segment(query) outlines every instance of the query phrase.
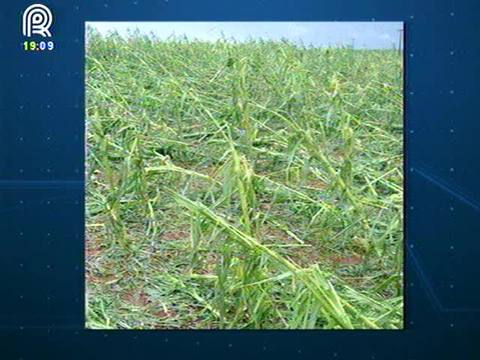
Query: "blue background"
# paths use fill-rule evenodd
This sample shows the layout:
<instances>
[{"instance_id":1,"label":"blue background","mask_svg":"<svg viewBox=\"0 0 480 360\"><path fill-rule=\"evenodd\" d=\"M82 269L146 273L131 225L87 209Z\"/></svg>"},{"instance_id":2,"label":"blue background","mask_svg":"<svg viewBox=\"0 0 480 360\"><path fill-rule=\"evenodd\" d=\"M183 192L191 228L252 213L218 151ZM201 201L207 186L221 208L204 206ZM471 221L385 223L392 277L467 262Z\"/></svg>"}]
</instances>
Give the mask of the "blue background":
<instances>
[{"instance_id":1,"label":"blue background","mask_svg":"<svg viewBox=\"0 0 480 360\"><path fill-rule=\"evenodd\" d=\"M56 51L27 53L22 49L21 13L32 2L20 1L3 2L0 6L0 187L0 357L5 359L142 358L236 358L397 359L474 359L480 357L480 282L477 277L480 260L480 162L478 158L480 63L480 43L477 37L480 13L475 1L431 0L336 0L290 0L197 1L193 0L66 1L43 1L54 12L55 20L51 30L57 46ZM83 272L84 206L84 21L184 20L383 21L405 21L406 33L406 216L406 331L101 331L84 331L84 276Z\"/></svg>"}]
</instances>

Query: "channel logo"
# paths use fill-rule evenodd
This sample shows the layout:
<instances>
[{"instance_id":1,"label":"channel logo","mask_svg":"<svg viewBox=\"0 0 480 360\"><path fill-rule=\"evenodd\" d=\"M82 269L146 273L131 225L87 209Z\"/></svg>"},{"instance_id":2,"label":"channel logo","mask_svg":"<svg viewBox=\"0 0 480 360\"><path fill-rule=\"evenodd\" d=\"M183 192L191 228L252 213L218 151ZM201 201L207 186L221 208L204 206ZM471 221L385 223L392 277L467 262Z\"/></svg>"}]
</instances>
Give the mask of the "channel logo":
<instances>
[{"instance_id":1,"label":"channel logo","mask_svg":"<svg viewBox=\"0 0 480 360\"><path fill-rule=\"evenodd\" d=\"M49 29L53 21L53 17L52 13L48 7L42 4L33 4L26 8L23 14L22 29L24 36L29 37L35 34L40 35L44 37L52 37L51 33Z\"/></svg>"}]
</instances>

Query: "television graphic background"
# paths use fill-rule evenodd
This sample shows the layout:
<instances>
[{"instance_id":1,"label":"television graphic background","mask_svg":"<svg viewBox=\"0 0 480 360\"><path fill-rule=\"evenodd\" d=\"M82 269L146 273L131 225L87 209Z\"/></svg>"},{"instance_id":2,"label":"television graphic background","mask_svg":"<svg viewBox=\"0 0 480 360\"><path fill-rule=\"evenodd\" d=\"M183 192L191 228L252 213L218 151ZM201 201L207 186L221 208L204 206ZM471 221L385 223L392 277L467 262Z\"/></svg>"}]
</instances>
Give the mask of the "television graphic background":
<instances>
[{"instance_id":1,"label":"television graphic background","mask_svg":"<svg viewBox=\"0 0 480 360\"><path fill-rule=\"evenodd\" d=\"M2 70L0 75L0 223L2 290L0 298L0 332L4 358L81 358L149 356L162 357L225 357L373 359L475 358L480 316L478 270L480 222L480 191L478 184L480 165L477 154L479 61L480 49L478 35L479 5L472 1L350 1L332 2L310 1L244 1L240 3L217 1L196 2L187 0L149 1L90 2L52 1L44 2L52 11L55 19L51 29L56 48L53 52L27 53L22 49L21 14L30 2L20 1L1 4L0 43ZM84 73L84 21L148 21L405 21L405 50L406 72L405 92L406 220L406 318L404 331L224 331L136 331L109 332L84 330Z\"/></svg>"}]
</instances>

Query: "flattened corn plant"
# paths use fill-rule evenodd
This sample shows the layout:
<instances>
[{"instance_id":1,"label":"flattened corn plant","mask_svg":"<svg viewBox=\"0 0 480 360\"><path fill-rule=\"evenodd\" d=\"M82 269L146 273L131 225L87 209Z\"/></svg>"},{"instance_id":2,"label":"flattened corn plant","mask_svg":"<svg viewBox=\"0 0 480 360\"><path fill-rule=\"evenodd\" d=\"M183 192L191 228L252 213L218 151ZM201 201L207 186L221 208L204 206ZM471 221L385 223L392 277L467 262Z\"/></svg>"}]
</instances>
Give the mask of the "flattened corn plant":
<instances>
[{"instance_id":1,"label":"flattened corn plant","mask_svg":"<svg viewBox=\"0 0 480 360\"><path fill-rule=\"evenodd\" d=\"M403 247L402 58L394 50L354 50L350 48L317 48L300 46L287 42L258 41L238 42L222 40L212 43L182 39L160 40L134 33L126 39L114 34L106 36L88 32L86 71L87 121L87 239L86 244L87 326L93 328L243 328L395 329L403 327Z\"/></svg>"}]
</instances>

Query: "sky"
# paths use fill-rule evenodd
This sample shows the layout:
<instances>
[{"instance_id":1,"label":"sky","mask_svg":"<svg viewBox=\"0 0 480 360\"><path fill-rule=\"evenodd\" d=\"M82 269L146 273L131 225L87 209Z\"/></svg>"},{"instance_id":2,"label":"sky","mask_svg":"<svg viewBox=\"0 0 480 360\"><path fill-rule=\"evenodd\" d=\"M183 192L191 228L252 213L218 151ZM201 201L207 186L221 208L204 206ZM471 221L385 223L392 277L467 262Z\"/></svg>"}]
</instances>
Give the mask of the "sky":
<instances>
[{"instance_id":1,"label":"sky","mask_svg":"<svg viewBox=\"0 0 480 360\"><path fill-rule=\"evenodd\" d=\"M103 34L116 31L124 37L130 32L138 29L141 33L148 34L152 33L160 39L166 39L172 36L185 36L190 39L196 39L208 41L214 41L224 37L233 38L238 41L244 41L250 39L257 39L276 40L287 39L295 43L301 43L318 47L353 45L356 49L379 49L392 48L394 43L398 47L399 39L399 31L404 25L400 22L375 22L370 22L88 22L87 25L93 27Z\"/></svg>"}]
</instances>

